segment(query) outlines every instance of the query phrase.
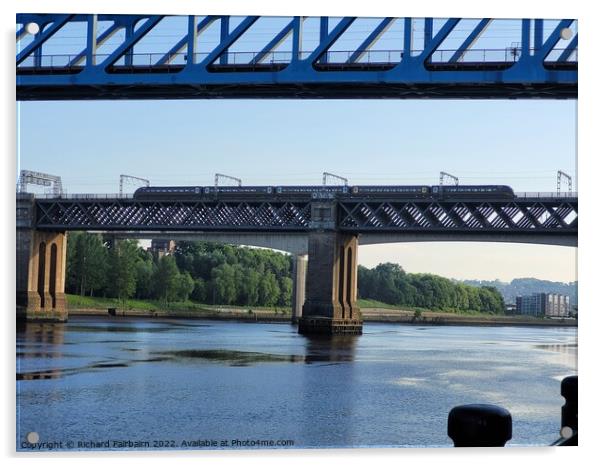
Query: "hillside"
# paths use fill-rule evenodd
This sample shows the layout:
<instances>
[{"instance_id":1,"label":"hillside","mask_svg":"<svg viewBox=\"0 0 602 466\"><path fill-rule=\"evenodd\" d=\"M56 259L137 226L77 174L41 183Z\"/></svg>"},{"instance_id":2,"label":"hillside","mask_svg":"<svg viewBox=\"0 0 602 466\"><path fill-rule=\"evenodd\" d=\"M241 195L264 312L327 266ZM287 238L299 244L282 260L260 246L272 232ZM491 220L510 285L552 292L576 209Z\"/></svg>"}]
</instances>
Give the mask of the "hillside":
<instances>
[{"instance_id":1,"label":"hillside","mask_svg":"<svg viewBox=\"0 0 602 466\"><path fill-rule=\"evenodd\" d=\"M578 282L572 282L568 283L547 281L533 278L521 278L513 280L509 283L497 280L493 281L465 280L460 282L468 285L477 286L489 286L494 287L500 291L506 303L514 303L517 296L521 296L530 295L534 293L554 293L568 295L572 305L578 305Z\"/></svg>"}]
</instances>

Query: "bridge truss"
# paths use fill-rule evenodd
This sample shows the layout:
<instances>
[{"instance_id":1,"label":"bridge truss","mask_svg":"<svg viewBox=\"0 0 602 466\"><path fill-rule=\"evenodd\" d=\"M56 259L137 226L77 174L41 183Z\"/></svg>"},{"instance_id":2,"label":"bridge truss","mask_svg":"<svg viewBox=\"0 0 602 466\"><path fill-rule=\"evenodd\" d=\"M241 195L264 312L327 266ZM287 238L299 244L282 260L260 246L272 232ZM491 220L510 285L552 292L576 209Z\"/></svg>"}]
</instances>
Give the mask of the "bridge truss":
<instances>
[{"instance_id":1,"label":"bridge truss","mask_svg":"<svg viewBox=\"0 0 602 466\"><path fill-rule=\"evenodd\" d=\"M132 199L53 199L35 199L35 228L46 230L152 231L308 231L315 228L312 217L312 201L273 200L259 201L139 201ZM578 200L574 198L526 198L511 200L441 200L401 200L395 199L375 201L367 200L335 201L336 219L334 229L351 233L427 232L501 232L577 234Z\"/></svg>"},{"instance_id":2,"label":"bridge truss","mask_svg":"<svg viewBox=\"0 0 602 466\"><path fill-rule=\"evenodd\" d=\"M279 98L577 98L577 43L576 20L566 19L554 21L538 19L517 20L516 36L505 43L485 40L493 22L510 20L475 19L393 18L263 17L131 15L37 14L18 14L17 19L17 99L22 100L216 98ZM168 47L154 46L152 38L171 37ZM39 25L39 32L33 36L27 33L27 24ZM315 22L315 40L304 40ZM69 38L69 42L59 42L59 38ZM353 32L356 41L348 39Z\"/></svg>"}]
</instances>

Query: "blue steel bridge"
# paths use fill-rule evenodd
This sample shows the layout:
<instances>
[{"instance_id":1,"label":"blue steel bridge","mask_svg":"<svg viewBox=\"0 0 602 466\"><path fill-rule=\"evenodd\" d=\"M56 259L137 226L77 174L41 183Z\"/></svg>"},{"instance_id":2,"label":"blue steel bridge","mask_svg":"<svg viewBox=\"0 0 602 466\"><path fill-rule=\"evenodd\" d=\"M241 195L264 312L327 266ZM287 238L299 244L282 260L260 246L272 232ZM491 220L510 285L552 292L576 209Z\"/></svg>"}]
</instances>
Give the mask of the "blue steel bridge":
<instances>
[{"instance_id":1,"label":"blue steel bridge","mask_svg":"<svg viewBox=\"0 0 602 466\"><path fill-rule=\"evenodd\" d=\"M548 20L538 19L509 20L446 18L378 18L182 16L150 15L18 14L16 67L18 100L221 98L577 98L578 37L576 20L571 19ZM26 26L33 23L39 26L39 33L29 34Z\"/></svg>"}]
</instances>

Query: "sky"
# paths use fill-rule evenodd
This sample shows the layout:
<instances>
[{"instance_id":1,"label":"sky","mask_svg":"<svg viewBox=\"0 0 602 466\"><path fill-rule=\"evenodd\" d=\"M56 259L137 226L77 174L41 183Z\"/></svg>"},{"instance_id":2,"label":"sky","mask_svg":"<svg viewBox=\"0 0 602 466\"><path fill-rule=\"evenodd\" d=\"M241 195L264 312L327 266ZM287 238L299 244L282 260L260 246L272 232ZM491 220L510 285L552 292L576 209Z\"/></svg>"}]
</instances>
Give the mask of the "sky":
<instances>
[{"instance_id":1,"label":"sky","mask_svg":"<svg viewBox=\"0 0 602 466\"><path fill-rule=\"evenodd\" d=\"M24 102L18 102L18 169L27 169L60 175L67 193L117 193L120 173L149 179L153 185L212 185L215 172L239 177L248 185L320 184L324 170L349 178L349 184L438 184L440 170L459 176L461 184L507 184L517 191L555 191L557 170L562 170L573 177L573 190L578 188L576 165L576 101L532 100L450 100L446 101L416 100L186 100L178 101ZM526 276L565 282L576 280L576 248L553 246L470 242L466 243L419 243L360 246L359 263L370 267L386 261L400 263L408 272L428 272L459 279L500 279L505 281ZM164 53L181 37L187 18L170 17L135 47L134 52L145 61L149 52ZM495 20L473 47L479 55L481 48L505 50L519 38L520 22L516 20ZM230 52L260 49L276 30L289 21L285 18L262 18ZM43 54L78 54L86 37L84 22L52 37ZM354 50L379 19L360 19L335 44L332 50ZM403 24L398 19L372 49L393 50L401 47ZM478 20L463 20L440 48L450 49L460 43ZM311 50L317 41L319 20L313 18L304 22L302 50ZM209 52L219 38L218 22L198 37L198 51ZM419 47L424 36L421 20L413 22L413 48ZM104 44L98 53L109 53L121 40L118 34ZM544 25L544 40L558 22L547 19ZM284 42L279 50L290 48L290 40ZM444 21L435 20L435 33ZM99 33L110 25L99 23ZM231 31L239 21L231 21Z\"/></svg>"}]
</instances>

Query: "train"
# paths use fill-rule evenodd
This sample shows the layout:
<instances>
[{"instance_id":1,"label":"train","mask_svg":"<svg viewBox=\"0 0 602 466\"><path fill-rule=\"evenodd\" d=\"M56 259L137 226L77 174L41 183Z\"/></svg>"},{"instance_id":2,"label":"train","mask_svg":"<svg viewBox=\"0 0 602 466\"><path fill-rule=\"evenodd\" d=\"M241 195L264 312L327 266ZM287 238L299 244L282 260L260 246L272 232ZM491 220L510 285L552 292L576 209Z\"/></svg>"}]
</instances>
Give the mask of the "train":
<instances>
[{"instance_id":1,"label":"train","mask_svg":"<svg viewBox=\"0 0 602 466\"><path fill-rule=\"evenodd\" d=\"M440 185L436 186L420 185L388 185L330 186L317 185L295 186L284 186L180 186L146 187L138 188L133 195L134 199L141 200L203 199L208 200L217 198L224 199L282 198L317 199L352 198L379 199L392 197L407 199L512 199L516 196L511 186L499 185Z\"/></svg>"}]
</instances>

